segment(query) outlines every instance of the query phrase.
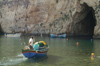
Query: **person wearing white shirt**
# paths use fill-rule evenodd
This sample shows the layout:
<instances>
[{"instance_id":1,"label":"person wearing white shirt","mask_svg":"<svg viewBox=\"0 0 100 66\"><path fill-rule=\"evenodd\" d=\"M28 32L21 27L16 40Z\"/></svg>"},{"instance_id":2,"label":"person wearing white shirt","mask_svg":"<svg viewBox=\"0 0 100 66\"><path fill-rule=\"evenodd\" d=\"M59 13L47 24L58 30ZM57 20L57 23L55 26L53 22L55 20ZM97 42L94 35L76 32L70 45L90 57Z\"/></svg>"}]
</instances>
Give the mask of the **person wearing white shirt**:
<instances>
[{"instance_id":1,"label":"person wearing white shirt","mask_svg":"<svg viewBox=\"0 0 100 66\"><path fill-rule=\"evenodd\" d=\"M29 45L27 45L31 48L29 49L33 49L33 44L35 41L35 40L32 36L29 40Z\"/></svg>"}]
</instances>

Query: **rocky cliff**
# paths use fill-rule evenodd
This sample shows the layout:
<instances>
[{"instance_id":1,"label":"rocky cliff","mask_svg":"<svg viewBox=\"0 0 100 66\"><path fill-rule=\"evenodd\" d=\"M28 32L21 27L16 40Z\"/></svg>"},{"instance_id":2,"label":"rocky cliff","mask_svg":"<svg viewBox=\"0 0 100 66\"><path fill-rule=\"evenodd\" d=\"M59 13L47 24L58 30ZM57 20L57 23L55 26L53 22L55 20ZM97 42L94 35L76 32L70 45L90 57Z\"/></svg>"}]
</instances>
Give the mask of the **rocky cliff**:
<instances>
[{"instance_id":1,"label":"rocky cliff","mask_svg":"<svg viewBox=\"0 0 100 66\"><path fill-rule=\"evenodd\" d=\"M19 32L26 33L36 33L40 34L42 33L46 34L53 33L65 33L77 35L100 35L100 27L99 23L100 19L99 13L100 15L100 0L0 0L0 24L2 32L7 33Z\"/></svg>"}]
</instances>

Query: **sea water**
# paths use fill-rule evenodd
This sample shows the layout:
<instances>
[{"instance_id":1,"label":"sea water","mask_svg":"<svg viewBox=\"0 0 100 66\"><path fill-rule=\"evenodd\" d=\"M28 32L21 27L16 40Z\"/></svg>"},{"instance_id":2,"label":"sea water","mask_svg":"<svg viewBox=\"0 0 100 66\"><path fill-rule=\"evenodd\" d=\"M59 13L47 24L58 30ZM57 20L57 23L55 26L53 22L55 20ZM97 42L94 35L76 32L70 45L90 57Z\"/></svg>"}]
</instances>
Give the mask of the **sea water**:
<instances>
[{"instance_id":1,"label":"sea water","mask_svg":"<svg viewBox=\"0 0 100 66\"><path fill-rule=\"evenodd\" d=\"M40 36L34 36L36 42L40 41L44 41L49 45L49 49L47 55L47 57L40 58L36 59L35 58L33 59L28 59L24 57L21 51L24 47L28 45L28 41L30 37L30 36L15 37L7 38L3 36L0 36L0 66L100 66L100 39L95 39L84 37L73 37L59 38L55 38ZM91 53L94 53L95 54L95 58L93 59L91 59ZM78 45L77 43L78 41Z\"/></svg>"}]
</instances>

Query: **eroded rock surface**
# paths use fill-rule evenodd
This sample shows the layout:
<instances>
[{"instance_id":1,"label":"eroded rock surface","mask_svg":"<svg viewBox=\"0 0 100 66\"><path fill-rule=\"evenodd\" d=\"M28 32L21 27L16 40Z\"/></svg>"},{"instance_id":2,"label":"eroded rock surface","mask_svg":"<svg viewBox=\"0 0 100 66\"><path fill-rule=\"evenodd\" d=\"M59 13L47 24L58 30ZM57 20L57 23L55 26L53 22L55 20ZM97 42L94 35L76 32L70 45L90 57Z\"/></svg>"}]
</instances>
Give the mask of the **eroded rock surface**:
<instances>
[{"instance_id":1,"label":"eroded rock surface","mask_svg":"<svg viewBox=\"0 0 100 66\"><path fill-rule=\"evenodd\" d=\"M100 1L98 0L0 0L0 22L1 28L4 33L22 32L25 33L36 33L40 34L42 33L46 34L53 33L71 33L77 35L100 35L100 27L99 23L100 19L99 12L100 14Z\"/></svg>"}]
</instances>

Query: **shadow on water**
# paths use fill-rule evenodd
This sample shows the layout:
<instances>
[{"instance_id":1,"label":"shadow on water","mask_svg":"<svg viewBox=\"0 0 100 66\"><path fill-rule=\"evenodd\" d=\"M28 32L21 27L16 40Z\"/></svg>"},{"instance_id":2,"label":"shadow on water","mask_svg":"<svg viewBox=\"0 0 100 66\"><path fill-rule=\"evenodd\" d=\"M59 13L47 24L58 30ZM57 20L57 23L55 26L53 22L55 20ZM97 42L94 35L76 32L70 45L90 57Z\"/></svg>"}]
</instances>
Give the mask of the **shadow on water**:
<instances>
[{"instance_id":1,"label":"shadow on water","mask_svg":"<svg viewBox=\"0 0 100 66\"><path fill-rule=\"evenodd\" d=\"M26 62L31 63L36 62L40 62L48 58L46 55L45 57L35 58L30 58L26 60Z\"/></svg>"},{"instance_id":2,"label":"shadow on water","mask_svg":"<svg viewBox=\"0 0 100 66\"><path fill-rule=\"evenodd\" d=\"M37 63L38 62L39 63L43 63L51 65L50 64L58 63L59 62L61 58L59 56L49 55L44 57L38 58L31 58L26 60L26 62L31 63Z\"/></svg>"}]
</instances>

